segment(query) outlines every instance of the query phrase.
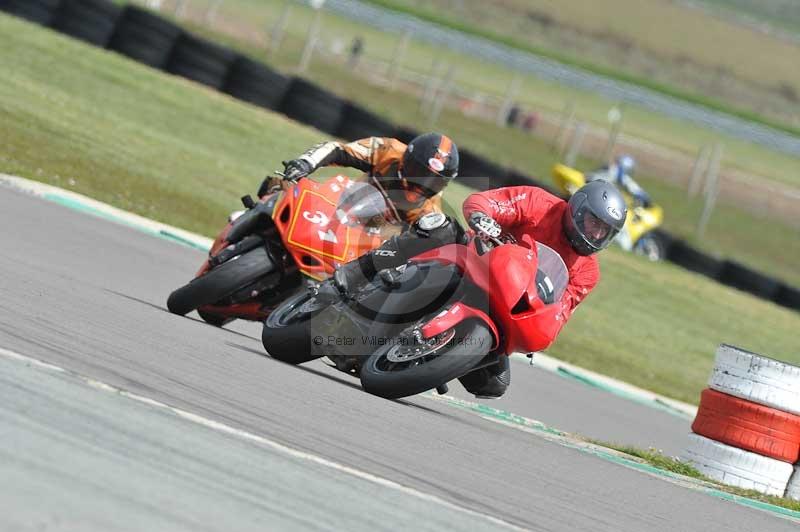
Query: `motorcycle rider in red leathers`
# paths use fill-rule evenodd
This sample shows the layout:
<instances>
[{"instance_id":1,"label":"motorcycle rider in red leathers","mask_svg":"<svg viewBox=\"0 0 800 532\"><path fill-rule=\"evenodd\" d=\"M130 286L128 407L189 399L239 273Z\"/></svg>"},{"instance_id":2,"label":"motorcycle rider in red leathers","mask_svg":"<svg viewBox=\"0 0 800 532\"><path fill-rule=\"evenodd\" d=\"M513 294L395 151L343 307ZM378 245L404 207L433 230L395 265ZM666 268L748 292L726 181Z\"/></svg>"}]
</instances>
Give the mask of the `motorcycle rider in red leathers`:
<instances>
[{"instance_id":1,"label":"motorcycle rider in red leathers","mask_svg":"<svg viewBox=\"0 0 800 532\"><path fill-rule=\"evenodd\" d=\"M521 242L524 234L552 248L562 257L569 273L569 284L560 302L562 325L569 319L577 306L586 298L596 285L600 276L598 261L594 254L606 248L623 227L627 212L625 201L618 189L606 181L599 180L587 184L566 201L538 187L520 186L495 189L470 195L463 204L463 213L469 224L478 234L485 233L495 237L505 232ZM335 287L346 296L367 280L372 279L379 270L400 266L413 256L450 243L466 243L466 236L458 223L441 213L431 213L422 217L407 231L388 240L378 248L338 268L333 277ZM500 363L492 367L476 370L460 378L461 383L470 392L481 398L496 398L502 396L510 383L510 368L507 357L500 357Z\"/></svg>"}]
</instances>

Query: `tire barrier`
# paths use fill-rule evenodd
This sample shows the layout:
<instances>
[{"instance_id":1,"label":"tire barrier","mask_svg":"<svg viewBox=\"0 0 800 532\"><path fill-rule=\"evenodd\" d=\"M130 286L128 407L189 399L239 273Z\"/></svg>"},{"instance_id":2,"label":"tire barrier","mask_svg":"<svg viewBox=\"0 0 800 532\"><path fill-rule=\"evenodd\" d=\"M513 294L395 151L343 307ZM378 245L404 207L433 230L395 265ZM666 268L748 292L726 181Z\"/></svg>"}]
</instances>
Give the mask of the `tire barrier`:
<instances>
[{"instance_id":1,"label":"tire barrier","mask_svg":"<svg viewBox=\"0 0 800 532\"><path fill-rule=\"evenodd\" d=\"M99 46L103 46L149 66L168 71L221 90L234 97L268 109L280 111L293 119L323 131L349 140L372 135L393 136L406 143L421 133L407 127L398 127L351 102L347 102L327 90L301 78L288 78L265 65L225 48L185 32L177 25L148 10L129 5L120 10L109 0L0 0L0 10L28 19ZM658 231L659 238L665 245L666 259L684 268L796 311L800 311L800 290L731 260L721 261L662 231ZM459 173L465 184L483 190L505 186L528 185L538 186L559 195L553 187L512 169L501 167L465 149L460 149L461 167Z\"/></svg>"},{"instance_id":2,"label":"tire barrier","mask_svg":"<svg viewBox=\"0 0 800 532\"><path fill-rule=\"evenodd\" d=\"M133 6L129 6L124 9L109 43L108 48L137 61L145 64L154 68L163 69L166 65L174 46L182 32L180 27L146 10Z\"/></svg>"},{"instance_id":3,"label":"tire barrier","mask_svg":"<svg viewBox=\"0 0 800 532\"><path fill-rule=\"evenodd\" d=\"M708 388L702 392L700 404L683 458L709 477L720 482L769 494L800 500L800 381L800 368L723 343L718 348Z\"/></svg>"},{"instance_id":4,"label":"tire barrier","mask_svg":"<svg viewBox=\"0 0 800 532\"><path fill-rule=\"evenodd\" d=\"M774 301L778 304L795 310L800 311L800 289L781 283L777 294Z\"/></svg>"},{"instance_id":5,"label":"tire barrier","mask_svg":"<svg viewBox=\"0 0 800 532\"><path fill-rule=\"evenodd\" d=\"M746 351L723 343L717 351L715 364L708 384L711 389L749 401L794 414L800 415L800 367L795 366Z\"/></svg>"},{"instance_id":6,"label":"tire barrier","mask_svg":"<svg viewBox=\"0 0 800 532\"><path fill-rule=\"evenodd\" d=\"M282 103L280 110L291 118L327 133L335 135L339 128L344 111L345 103L341 98L315 84L300 78L293 78L287 94Z\"/></svg>"},{"instance_id":7,"label":"tire barrier","mask_svg":"<svg viewBox=\"0 0 800 532\"><path fill-rule=\"evenodd\" d=\"M347 102L344 109L341 122L335 135L349 141L372 136L383 137L395 137L397 128L393 124L351 102Z\"/></svg>"},{"instance_id":8,"label":"tire barrier","mask_svg":"<svg viewBox=\"0 0 800 532\"><path fill-rule=\"evenodd\" d=\"M713 479L726 484L746 489L753 489L766 494L780 496L784 496L789 479L793 472L793 465L720 443L696 434L689 434L689 443L683 457L691 462L700 472Z\"/></svg>"},{"instance_id":9,"label":"tire barrier","mask_svg":"<svg viewBox=\"0 0 800 532\"><path fill-rule=\"evenodd\" d=\"M722 443L792 464L800 459L800 416L764 406L710 389L702 391L699 409L691 428L694 433Z\"/></svg>"},{"instance_id":10,"label":"tire barrier","mask_svg":"<svg viewBox=\"0 0 800 532\"><path fill-rule=\"evenodd\" d=\"M54 19L52 27L56 30L100 47L104 47L108 44L115 29L118 19L122 12L122 8L116 5L109 0L64 0Z\"/></svg>"},{"instance_id":11,"label":"tire barrier","mask_svg":"<svg viewBox=\"0 0 800 532\"><path fill-rule=\"evenodd\" d=\"M5 0L5 2L0 2L0 9L8 13L35 23L45 26L51 26L61 5L62 0Z\"/></svg>"},{"instance_id":12,"label":"tire barrier","mask_svg":"<svg viewBox=\"0 0 800 532\"><path fill-rule=\"evenodd\" d=\"M395 137L402 142L407 144L413 139L423 133L407 127L399 127L395 133Z\"/></svg>"},{"instance_id":13,"label":"tire barrier","mask_svg":"<svg viewBox=\"0 0 800 532\"><path fill-rule=\"evenodd\" d=\"M232 65L239 55L235 52L227 48L187 33L182 33L174 46L167 62L166 71L216 89L221 89L225 83Z\"/></svg>"},{"instance_id":14,"label":"tire barrier","mask_svg":"<svg viewBox=\"0 0 800 532\"><path fill-rule=\"evenodd\" d=\"M481 190L495 189L503 186L506 182L508 171L504 168L485 159L475 154L468 149L459 149L459 179L468 186Z\"/></svg>"},{"instance_id":15,"label":"tire barrier","mask_svg":"<svg viewBox=\"0 0 800 532\"><path fill-rule=\"evenodd\" d=\"M780 288L780 283L775 279L755 271L735 261L729 260L724 261L722 270L720 276L720 281L728 285L750 293L764 299L774 300L777 295Z\"/></svg>"},{"instance_id":16,"label":"tire barrier","mask_svg":"<svg viewBox=\"0 0 800 532\"><path fill-rule=\"evenodd\" d=\"M712 279L719 280L723 267L723 262L693 247L681 240L675 240L672 245L667 256L667 260L687 269L706 276Z\"/></svg>"},{"instance_id":17,"label":"tire barrier","mask_svg":"<svg viewBox=\"0 0 800 532\"><path fill-rule=\"evenodd\" d=\"M263 64L241 55L233 63L222 91L233 97L267 109L274 110L279 109L290 85L290 78L285 76Z\"/></svg>"},{"instance_id":18,"label":"tire barrier","mask_svg":"<svg viewBox=\"0 0 800 532\"><path fill-rule=\"evenodd\" d=\"M796 500L800 500L800 465L795 465L793 473L788 483L786 492L785 497Z\"/></svg>"}]
</instances>

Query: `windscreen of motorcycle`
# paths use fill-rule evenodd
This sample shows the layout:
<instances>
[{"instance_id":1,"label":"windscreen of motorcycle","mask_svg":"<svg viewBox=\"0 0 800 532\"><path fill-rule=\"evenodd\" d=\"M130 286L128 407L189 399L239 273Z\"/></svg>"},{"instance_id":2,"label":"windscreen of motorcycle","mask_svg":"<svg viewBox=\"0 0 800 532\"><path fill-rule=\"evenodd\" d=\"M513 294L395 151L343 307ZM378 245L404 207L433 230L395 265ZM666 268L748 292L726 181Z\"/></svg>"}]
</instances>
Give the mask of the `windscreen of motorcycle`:
<instances>
[{"instance_id":1,"label":"windscreen of motorcycle","mask_svg":"<svg viewBox=\"0 0 800 532\"><path fill-rule=\"evenodd\" d=\"M538 273L537 278L541 278L544 284L543 289L547 291L550 296L546 301L555 302L560 301L567 288L569 281L569 276L567 268L561 256L553 249L541 243L537 242L538 266Z\"/></svg>"},{"instance_id":2,"label":"windscreen of motorcycle","mask_svg":"<svg viewBox=\"0 0 800 532\"><path fill-rule=\"evenodd\" d=\"M372 185L362 182L352 182L341 196L337 205L337 216L341 223L352 226L356 225L377 226L385 224L390 218L389 209L383 195Z\"/></svg>"}]
</instances>

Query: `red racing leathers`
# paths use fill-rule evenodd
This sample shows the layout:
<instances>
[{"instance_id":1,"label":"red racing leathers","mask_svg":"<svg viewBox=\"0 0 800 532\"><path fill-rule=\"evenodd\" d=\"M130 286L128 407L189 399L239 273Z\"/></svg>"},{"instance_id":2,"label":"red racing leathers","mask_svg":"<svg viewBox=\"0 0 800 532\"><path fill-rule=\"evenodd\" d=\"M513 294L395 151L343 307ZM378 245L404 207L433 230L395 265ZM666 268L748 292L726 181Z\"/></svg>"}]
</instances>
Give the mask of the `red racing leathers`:
<instances>
[{"instance_id":1,"label":"red racing leathers","mask_svg":"<svg viewBox=\"0 0 800 532\"><path fill-rule=\"evenodd\" d=\"M565 236L563 228L563 216L568 207L567 202L538 187L526 186L517 186L496 189L472 194L467 198L462 207L465 218L469 219L472 213L481 212L493 218L508 233L520 241L525 234L550 247L560 254L569 272L569 284L562 300L564 323L568 320L577 305L589 294L599 281L600 275L597 256L582 256L576 253Z\"/></svg>"}]
</instances>

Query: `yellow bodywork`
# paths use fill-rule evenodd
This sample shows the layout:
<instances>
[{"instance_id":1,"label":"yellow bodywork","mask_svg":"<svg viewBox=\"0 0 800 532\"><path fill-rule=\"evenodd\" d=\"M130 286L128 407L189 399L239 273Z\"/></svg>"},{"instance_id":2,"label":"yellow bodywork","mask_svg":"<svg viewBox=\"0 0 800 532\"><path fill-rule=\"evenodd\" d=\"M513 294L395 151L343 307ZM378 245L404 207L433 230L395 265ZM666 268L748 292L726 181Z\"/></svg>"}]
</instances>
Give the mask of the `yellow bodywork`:
<instances>
[{"instance_id":1,"label":"yellow bodywork","mask_svg":"<svg viewBox=\"0 0 800 532\"><path fill-rule=\"evenodd\" d=\"M635 205L632 197L624 191L621 191L625 199L628 209L624 230L630 238L631 246L635 244L644 234L660 226L663 221L663 210L660 206L653 204L646 208L640 205ZM583 172L563 164L557 163L552 170L553 176L556 184L561 191L570 196L585 184L586 180Z\"/></svg>"}]
</instances>

